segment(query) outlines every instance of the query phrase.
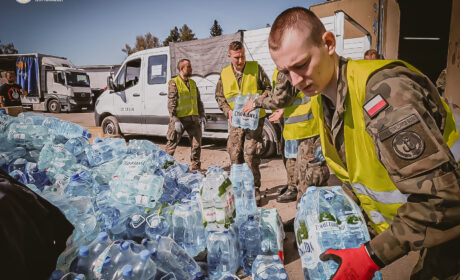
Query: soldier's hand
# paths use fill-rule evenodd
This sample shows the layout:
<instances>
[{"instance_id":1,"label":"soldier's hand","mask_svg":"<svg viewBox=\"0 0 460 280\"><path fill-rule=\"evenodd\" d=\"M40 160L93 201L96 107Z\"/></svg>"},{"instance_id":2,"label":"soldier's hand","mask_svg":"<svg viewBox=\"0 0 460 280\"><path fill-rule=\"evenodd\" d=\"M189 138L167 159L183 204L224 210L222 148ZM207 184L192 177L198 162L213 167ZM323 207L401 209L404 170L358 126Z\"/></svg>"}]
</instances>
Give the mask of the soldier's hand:
<instances>
[{"instance_id":1,"label":"soldier's hand","mask_svg":"<svg viewBox=\"0 0 460 280\"><path fill-rule=\"evenodd\" d=\"M230 126L232 123L232 118L233 112L231 109L228 113L228 119Z\"/></svg>"},{"instance_id":2,"label":"soldier's hand","mask_svg":"<svg viewBox=\"0 0 460 280\"><path fill-rule=\"evenodd\" d=\"M206 117L201 117L200 120L200 124L203 128L206 124L206 121L207 123Z\"/></svg>"},{"instance_id":3,"label":"soldier's hand","mask_svg":"<svg viewBox=\"0 0 460 280\"><path fill-rule=\"evenodd\" d=\"M283 109L279 109L272 113L269 117L269 121L272 122L278 122L282 117L284 113L284 110Z\"/></svg>"},{"instance_id":4,"label":"soldier's hand","mask_svg":"<svg viewBox=\"0 0 460 280\"><path fill-rule=\"evenodd\" d=\"M184 131L184 127L182 123L179 121L177 121L174 123L175 127L175 131L178 133L182 133Z\"/></svg>"},{"instance_id":5,"label":"soldier's hand","mask_svg":"<svg viewBox=\"0 0 460 280\"><path fill-rule=\"evenodd\" d=\"M320 255L320 260L325 261L332 260L339 264L339 267L335 274L330 279L363 280L370 280L374 275L374 273L380 269L374 262L371 258L366 250L364 243L358 248L337 250L329 249Z\"/></svg>"},{"instance_id":6,"label":"soldier's hand","mask_svg":"<svg viewBox=\"0 0 460 280\"><path fill-rule=\"evenodd\" d=\"M242 111L243 114L248 114L252 111L256 109L254 106L254 99L250 98L249 98L247 102L244 105Z\"/></svg>"}]
</instances>

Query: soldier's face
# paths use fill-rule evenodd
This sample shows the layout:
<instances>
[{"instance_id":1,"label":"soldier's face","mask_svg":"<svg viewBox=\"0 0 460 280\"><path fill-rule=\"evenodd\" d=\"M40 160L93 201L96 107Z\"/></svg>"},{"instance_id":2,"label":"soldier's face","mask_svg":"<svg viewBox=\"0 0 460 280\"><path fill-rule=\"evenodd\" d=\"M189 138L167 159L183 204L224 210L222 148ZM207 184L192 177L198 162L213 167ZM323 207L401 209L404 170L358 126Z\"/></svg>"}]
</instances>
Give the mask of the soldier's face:
<instances>
[{"instance_id":1,"label":"soldier's face","mask_svg":"<svg viewBox=\"0 0 460 280\"><path fill-rule=\"evenodd\" d=\"M241 72L242 72L246 61L245 57L245 53L244 49L240 49L242 50L235 50L237 51L231 50L229 51L228 56L236 71Z\"/></svg>"},{"instance_id":2,"label":"soldier's face","mask_svg":"<svg viewBox=\"0 0 460 280\"><path fill-rule=\"evenodd\" d=\"M310 31L306 30L299 31L295 30L288 30L282 39L281 47L275 51L270 48L270 53L279 70L285 74L293 86L300 90L308 96L313 96L321 93L331 80L335 70L334 56L335 52L335 41L333 33L327 32L323 35L322 42L319 46L315 45L310 39Z\"/></svg>"},{"instance_id":3,"label":"soldier's face","mask_svg":"<svg viewBox=\"0 0 460 280\"><path fill-rule=\"evenodd\" d=\"M187 78L191 77L192 73L192 67L190 62L186 61L184 61L181 69L183 76Z\"/></svg>"}]
</instances>

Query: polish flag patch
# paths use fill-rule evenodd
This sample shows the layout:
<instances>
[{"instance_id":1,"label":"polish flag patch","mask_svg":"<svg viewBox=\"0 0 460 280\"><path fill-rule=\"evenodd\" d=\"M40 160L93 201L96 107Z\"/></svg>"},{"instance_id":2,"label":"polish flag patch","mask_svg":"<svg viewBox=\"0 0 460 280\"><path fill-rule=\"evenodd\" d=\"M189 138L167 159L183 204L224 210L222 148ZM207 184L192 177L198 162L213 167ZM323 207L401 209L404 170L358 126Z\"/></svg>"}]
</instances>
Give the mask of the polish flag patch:
<instances>
[{"instance_id":1,"label":"polish flag patch","mask_svg":"<svg viewBox=\"0 0 460 280\"><path fill-rule=\"evenodd\" d=\"M382 96L380 95L381 94L377 95L367 102L363 107L366 112L370 117L371 118L375 117L375 116L387 107L388 107L388 103L384 100Z\"/></svg>"}]
</instances>

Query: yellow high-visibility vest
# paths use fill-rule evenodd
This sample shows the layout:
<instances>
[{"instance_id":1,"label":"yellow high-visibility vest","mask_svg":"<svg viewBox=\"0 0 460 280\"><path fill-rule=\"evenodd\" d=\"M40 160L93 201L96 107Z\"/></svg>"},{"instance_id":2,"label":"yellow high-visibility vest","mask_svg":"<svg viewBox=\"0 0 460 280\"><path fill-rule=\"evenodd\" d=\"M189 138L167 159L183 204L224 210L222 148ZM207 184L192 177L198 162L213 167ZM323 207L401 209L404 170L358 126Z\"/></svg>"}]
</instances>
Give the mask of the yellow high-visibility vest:
<instances>
[{"instance_id":1,"label":"yellow high-visibility vest","mask_svg":"<svg viewBox=\"0 0 460 280\"><path fill-rule=\"evenodd\" d=\"M197 90L196 83L192 79L188 78L190 90L180 76L177 76L173 79L176 85L178 92L178 97L177 102L176 113L178 117L183 117L187 116L198 115L197 94Z\"/></svg>"},{"instance_id":2,"label":"yellow high-visibility vest","mask_svg":"<svg viewBox=\"0 0 460 280\"><path fill-rule=\"evenodd\" d=\"M407 195L400 192L391 179L387 171L377 157L373 140L366 130L363 107L365 100L367 80L374 72L392 63L398 63L404 65L410 69L419 72L416 68L403 61L395 60L362 60L358 61L349 61L347 68L347 79L349 90L345 104L344 127L345 152L347 169L340 159L337 151L330 139L331 134L324 122L324 118L320 95L312 97L313 111L318 120L322 148L324 156L328 164L340 180L351 183L354 192L357 196L371 221L371 225L379 234L387 229L393 221L399 207L407 201ZM450 148L459 140L459 136L452 113L447 105L443 102L448 114L443 137Z\"/></svg>"},{"instance_id":3,"label":"yellow high-visibility vest","mask_svg":"<svg viewBox=\"0 0 460 280\"><path fill-rule=\"evenodd\" d=\"M319 135L319 131L317 122L313 115L311 107L310 97L306 96L303 92L299 91L294 102L289 106L284 109L284 123L283 136L285 140L298 140L308 138ZM278 70L276 67L273 76L273 84L275 89L278 74Z\"/></svg>"},{"instance_id":4,"label":"yellow high-visibility vest","mask_svg":"<svg viewBox=\"0 0 460 280\"><path fill-rule=\"evenodd\" d=\"M221 79L225 98L233 111L234 108L234 103L237 96L240 92L244 96L249 93L254 94L258 93L260 95L262 91L258 89L257 83L258 71L258 63L255 61L247 61L244 68L241 89L240 89L232 68L233 67L231 64L227 66L222 70L221 75ZM263 118L266 114L265 109L260 109L259 118Z\"/></svg>"}]
</instances>

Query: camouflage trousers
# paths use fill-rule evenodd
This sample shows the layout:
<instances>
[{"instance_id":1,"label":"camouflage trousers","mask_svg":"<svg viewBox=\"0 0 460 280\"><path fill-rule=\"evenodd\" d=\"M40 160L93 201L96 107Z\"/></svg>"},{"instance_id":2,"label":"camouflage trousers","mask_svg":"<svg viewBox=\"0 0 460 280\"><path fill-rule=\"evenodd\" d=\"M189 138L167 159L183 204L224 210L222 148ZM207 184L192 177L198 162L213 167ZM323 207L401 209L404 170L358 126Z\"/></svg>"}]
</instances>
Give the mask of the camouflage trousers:
<instances>
[{"instance_id":1,"label":"camouflage trousers","mask_svg":"<svg viewBox=\"0 0 460 280\"><path fill-rule=\"evenodd\" d=\"M187 133L189 137L191 144L191 154L190 159L192 167L200 168L201 164L200 160L201 150L202 131L200 125L198 116L188 116L184 117L180 117L180 121L184 127L184 129ZM179 133L175 131L175 121L171 120L168 127L168 131L166 136L167 140L167 143L165 147L165 151L170 155L174 155L177 146L182 137L183 133Z\"/></svg>"},{"instance_id":2,"label":"camouflage trousers","mask_svg":"<svg viewBox=\"0 0 460 280\"><path fill-rule=\"evenodd\" d=\"M243 129L231 126L229 134L227 144L227 150L229 154L230 158L232 164L240 164L246 162L251 170L254 176L254 184L256 189L259 189L261 185L261 178L259 166L261 161L260 159L260 155L257 154L257 149L258 145L262 145L262 135L264 120L264 118L260 118L258 126L255 130Z\"/></svg>"},{"instance_id":3,"label":"camouflage trousers","mask_svg":"<svg viewBox=\"0 0 460 280\"><path fill-rule=\"evenodd\" d=\"M309 186L322 186L326 185L329 178L329 169L326 162L318 162L316 163L312 162L314 158L314 154L316 150L321 144L319 135L313 137L299 140L297 157L295 165L295 176L297 184L297 192L298 190L297 202L299 202L301 197L306 191Z\"/></svg>"}]
</instances>

